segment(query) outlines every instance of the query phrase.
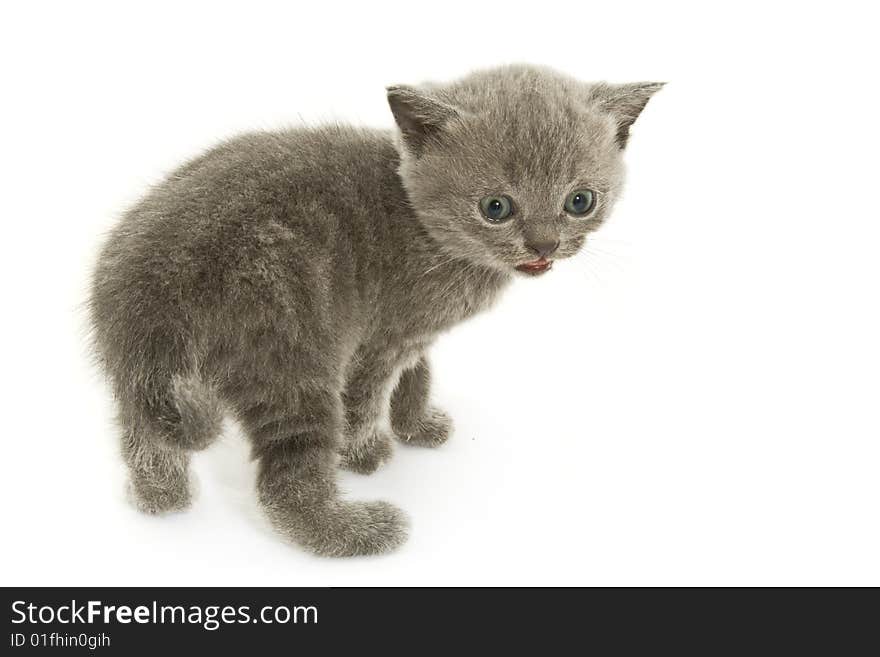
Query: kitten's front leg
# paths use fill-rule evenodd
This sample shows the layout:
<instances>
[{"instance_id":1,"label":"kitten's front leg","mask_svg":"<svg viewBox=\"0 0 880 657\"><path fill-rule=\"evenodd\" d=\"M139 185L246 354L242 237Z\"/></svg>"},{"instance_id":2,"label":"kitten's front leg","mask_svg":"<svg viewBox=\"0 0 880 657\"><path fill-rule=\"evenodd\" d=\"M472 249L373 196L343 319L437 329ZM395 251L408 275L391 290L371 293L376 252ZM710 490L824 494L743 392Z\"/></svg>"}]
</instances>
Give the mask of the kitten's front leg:
<instances>
[{"instance_id":1,"label":"kitten's front leg","mask_svg":"<svg viewBox=\"0 0 880 657\"><path fill-rule=\"evenodd\" d=\"M430 371L426 357L422 356L415 366L403 372L391 398L391 423L396 436L400 441L408 444L429 447L437 447L447 440L452 430L452 421L445 412L429 405Z\"/></svg>"},{"instance_id":2,"label":"kitten's front leg","mask_svg":"<svg viewBox=\"0 0 880 657\"><path fill-rule=\"evenodd\" d=\"M362 474L371 474L392 456L391 434L382 425L395 377L399 370L399 359L392 354L372 354L359 356L358 363L350 374L343 396L347 423L347 439L341 450L341 467Z\"/></svg>"}]
</instances>

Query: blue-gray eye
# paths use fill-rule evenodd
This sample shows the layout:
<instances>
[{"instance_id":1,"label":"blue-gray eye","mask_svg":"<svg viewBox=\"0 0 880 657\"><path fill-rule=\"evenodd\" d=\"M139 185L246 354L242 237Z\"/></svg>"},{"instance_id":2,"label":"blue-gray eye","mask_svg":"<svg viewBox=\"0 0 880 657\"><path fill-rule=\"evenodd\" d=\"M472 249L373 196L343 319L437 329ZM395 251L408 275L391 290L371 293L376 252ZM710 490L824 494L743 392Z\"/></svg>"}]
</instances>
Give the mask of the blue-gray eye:
<instances>
[{"instance_id":1,"label":"blue-gray eye","mask_svg":"<svg viewBox=\"0 0 880 657\"><path fill-rule=\"evenodd\" d=\"M566 211L573 215L584 215L588 213L594 208L596 195L592 190L586 189L581 189L573 192L567 197L564 206Z\"/></svg>"},{"instance_id":2,"label":"blue-gray eye","mask_svg":"<svg viewBox=\"0 0 880 657\"><path fill-rule=\"evenodd\" d=\"M501 222L508 218L512 213L513 208L511 199L507 195L485 196L479 203L482 214L487 220L493 223Z\"/></svg>"}]
</instances>

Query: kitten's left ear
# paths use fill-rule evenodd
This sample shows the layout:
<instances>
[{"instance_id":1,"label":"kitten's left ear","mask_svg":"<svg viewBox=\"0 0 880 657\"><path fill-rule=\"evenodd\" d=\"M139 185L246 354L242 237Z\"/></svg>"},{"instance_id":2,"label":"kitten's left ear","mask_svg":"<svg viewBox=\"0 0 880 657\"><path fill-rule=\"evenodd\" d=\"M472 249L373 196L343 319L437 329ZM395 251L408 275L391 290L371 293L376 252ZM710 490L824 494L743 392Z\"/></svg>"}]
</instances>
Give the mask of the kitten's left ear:
<instances>
[{"instance_id":1,"label":"kitten's left ear","mask_svg":"<svg viewBox=\"0 0 880 657\"><path fill-rule=\"evenodd\" d=\"M436 137L446 123L458 114L454 108L425 92L409 86L400 85L387 87L387 99L396 122L401 131L405 145L416 155L420 154L427 143Z\"/></svg>"},{"instance_id":2,"label":"kitten's left ear","mask_svg":"<svg viewBox=\"0 0 880 657\"><path fill-rule=\"evenodd\" d=\"M617 122L618 127L616 136L619 147L623 149L626 145L629 135L629 129L638 117L652 96L664 86L664 82L638 82L617 85L604 83L595 85L591 95L601 108L613 115Z\"/></svg>"}]
</instances>

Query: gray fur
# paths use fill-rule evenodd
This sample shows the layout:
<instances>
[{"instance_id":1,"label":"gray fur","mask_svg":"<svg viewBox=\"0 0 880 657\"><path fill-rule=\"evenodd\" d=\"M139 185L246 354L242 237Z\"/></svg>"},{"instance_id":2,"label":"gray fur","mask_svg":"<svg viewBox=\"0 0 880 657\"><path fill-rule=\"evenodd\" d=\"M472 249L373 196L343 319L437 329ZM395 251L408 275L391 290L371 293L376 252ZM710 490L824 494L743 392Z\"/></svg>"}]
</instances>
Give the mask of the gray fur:
<instances>
[{"instance_id":1,"label":"gray fur","mask_svg":"<svg viewBox=\"0 0 880 657\"><path fill-rule=\"evenodd\" d=\"M622 186L622 149L634 120L658 85L585 84L541 68L507 67L473 74L453 84L388 88L389 103L400 130L396 133L340 126L247 134L221 144L177 170L126 213L103 246L94 276L90 304L95 348L114 390L132 493L139 508L151 514L182 509L190 503L189 452L206 447L218 435L223 415L232 412L249 436L259 466L258 497L280 534L320 554L340 556L386 552L406 538L406 517L389 503L343 501L336 486L336 466L369 474L392 455L392 437L412 445L435 446L446 441L452 426L448 416L428 403L430 373L425 353L438 334L489 306L517 273L516 266L536 258L527 243L560 243L552 258L572 257L607 216ZM477 205L484 195L507 193L517 205L513 220L495 225L484 220ZM568 216L563 210L564 198L580 185L598 191L598 206L588 218Z\"/></svg>"}]
</instances>

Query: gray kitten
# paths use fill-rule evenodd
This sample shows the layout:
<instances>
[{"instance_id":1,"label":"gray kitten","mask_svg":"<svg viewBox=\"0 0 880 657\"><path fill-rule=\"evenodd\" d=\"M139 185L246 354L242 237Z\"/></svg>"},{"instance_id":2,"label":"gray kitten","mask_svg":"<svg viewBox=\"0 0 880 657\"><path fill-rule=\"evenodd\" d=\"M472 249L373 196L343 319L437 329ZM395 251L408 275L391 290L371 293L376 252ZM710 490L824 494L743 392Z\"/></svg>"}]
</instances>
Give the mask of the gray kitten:
<instances>
[{"instance_id":1,"label":"gray kitten","mask_svg":"<svg viewBox=\"0 0 880 657\"><path fill-rule=\"evenodd\" d=\"M449 85L395 86L386 91L399 133L339 126L242 135L220 145L178 169L125 214L100 253L89 301L95 348L115 392L132 494L139 508L151 514L182 509L192 500L188 469L189 452L207 447L217 436L226 412L240 420L259 466L257 495L279 533L321 555L375 554L394 548L406 538L405 514L386 502L344 501L337 490L336 467L369 474L392 455L392 439L429 448L443 443L452 431L449 416L428 403L429 365L424 355L438 334L487 307L515 276L542 276L556 259L572 257L605 219L620 191L623 175L622 153L632 124L660 84L585 84L544 69L516 66L478 72Z\"/></svg>"}]
</instances>

